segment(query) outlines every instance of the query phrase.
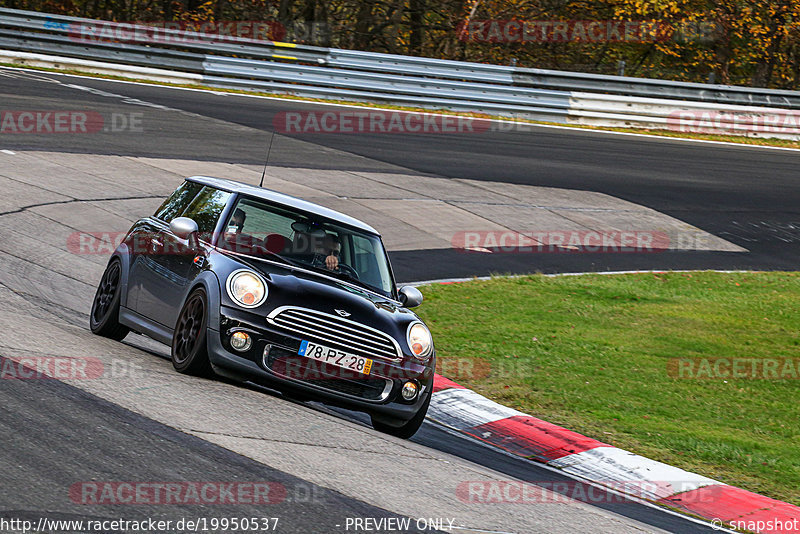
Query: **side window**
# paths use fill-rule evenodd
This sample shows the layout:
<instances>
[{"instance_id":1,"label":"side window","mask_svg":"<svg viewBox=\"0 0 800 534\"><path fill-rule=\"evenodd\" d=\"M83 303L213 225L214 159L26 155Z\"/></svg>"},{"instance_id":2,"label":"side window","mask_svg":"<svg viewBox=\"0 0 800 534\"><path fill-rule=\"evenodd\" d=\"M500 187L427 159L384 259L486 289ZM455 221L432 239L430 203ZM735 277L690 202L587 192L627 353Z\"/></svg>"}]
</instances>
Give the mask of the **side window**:
<instances>
[{"instance_id":1,"label":"side window","mask_svg":"<svg viewBox=\"0 0 800 534\"><path fill-rule=\"evenodd\" d=\"M197 223L200 234L209 235L214 231L216 224L228 201L232 195L232 193L205 186L197 195L189 206L183 211L182 216L191 218Z\"/></svg>"},{"instance_id":2,"label":"side window","mask_svg":"<svg viewBox=\"0 0 800 534\"><path fill-rule=\"evenodd\" d=\"M171 196L167 198L154 214L154 217L168 223L183 212L189 204L203 187L202 185L193 182L185 181Z\"/></svg>"}]
</instances>

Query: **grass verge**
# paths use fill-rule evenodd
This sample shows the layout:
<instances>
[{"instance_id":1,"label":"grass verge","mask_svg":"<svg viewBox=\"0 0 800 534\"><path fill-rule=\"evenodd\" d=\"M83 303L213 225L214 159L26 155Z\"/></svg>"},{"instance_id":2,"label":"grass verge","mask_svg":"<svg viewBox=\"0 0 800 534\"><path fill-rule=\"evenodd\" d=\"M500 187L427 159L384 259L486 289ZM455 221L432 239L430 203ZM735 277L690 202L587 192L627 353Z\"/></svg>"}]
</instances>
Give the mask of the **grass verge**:
<instances>
[{"instance_id":1,"label":"grass verge","mask_svg":"<svg viewBox=\"0 0 800 534\"><path fill-rule=\"evenodd\" d=\"M418 311L434 332L441 373L505 405L614 445L742 488L800 505L800 380L800 319L800 273L702 273L683 273L504 278L422 288L426 300ZM758 378L733 378L732 373L752 375L755 360ZM698 361L689 373L689 358L704 358L710 368ZM728 358L730 365L713 368L718 358ZM763 363L780 359L775 373ZM733 368L733 358L745 359L742 367Z\"/></svg>"},{"instance_id":2,"label":"grass verge","mask_svg":"<svg viewBox=\"0 0 800 534\"><path fill-rule=\"evenodd\" d=\"M66 74L103 79L134 82L155 85L259 96L306 102L314 102L371 108L463 116L484 119L510 121L508 117L499 116L483 113L473 113L376 103L302 97L286 94L272 93L189 84L168 83L130 77L90 73L72 69L61 69L0 62L0 66ZM689 139L794 149L800 149L800 141L773 138L691 133L652 129L604 127L536 121L514 118L512 122L523 124L553 126L587 130L606 131L637 134L680 139Z\"/></svg>"}]
</instances>

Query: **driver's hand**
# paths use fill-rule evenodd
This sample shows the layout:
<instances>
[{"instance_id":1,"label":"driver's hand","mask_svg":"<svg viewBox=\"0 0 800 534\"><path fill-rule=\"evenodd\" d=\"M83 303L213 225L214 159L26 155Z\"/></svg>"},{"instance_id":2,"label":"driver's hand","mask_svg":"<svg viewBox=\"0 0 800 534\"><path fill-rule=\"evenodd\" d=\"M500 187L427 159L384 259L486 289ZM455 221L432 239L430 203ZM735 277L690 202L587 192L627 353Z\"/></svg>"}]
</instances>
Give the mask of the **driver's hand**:
<instances>
[{"instance_id":1,"label":"driver's hand","mask_svg":"<svg viewBox=\"0 0 800 534\"><path fill-rule=\"evenodd\" d=\"M326 257L325 262L327 268L332 271L337 269L338 267L338 259L335 255L330 255Z\"/></svg>"}]
</instances>

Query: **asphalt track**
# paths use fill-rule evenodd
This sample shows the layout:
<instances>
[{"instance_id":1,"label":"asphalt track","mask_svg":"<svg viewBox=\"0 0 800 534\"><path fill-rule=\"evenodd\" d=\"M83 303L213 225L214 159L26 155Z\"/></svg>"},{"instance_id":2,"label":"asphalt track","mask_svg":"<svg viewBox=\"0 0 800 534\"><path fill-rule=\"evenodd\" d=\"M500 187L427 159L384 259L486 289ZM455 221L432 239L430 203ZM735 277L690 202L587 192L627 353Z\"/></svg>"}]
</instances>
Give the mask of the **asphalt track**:
<instances>
[{"instance_id":1,"label":"asphalt track","mask_svg":"<svg viewBox=\"0 0 800 534\"><path fill-rule=\"evenodd\" d=\"M644 254L476 254L466 257L453 249L395 252L391 258L398 280L408 281L501 273L602 271L640 269L729 269L796 270L800 262L800 187L796 187L800 152L710 144L521 125L521 131L490 131L454 134L331 134L275 135L270 165L375 171L398 171L437 177L482 180L603 192L665 213L748 249L749 253L671 252ZM85 89L70 89L51 83L9 78L3 81L3 99L19 109L105 109L142 113L144 131L72 136L68 140L52 135L26 135L12 143L19 149L180 158L255 164L262 164L276 115L282 112L330 109L302 102L253 98L220 93L196 92L78 78L62 81ZM185 123L165 125L159 121L159 111L153 104L185 112ZM215 133L214 120L243 127L242 135ZM42 73L40 79L53 79Z\"/></svg>"},{"instance_id":2,"label":"asphalt track","mask_svg":"<svg viewBox=\"0 0 800 534\"><path fill-rule=\"evenodd\" d=\"M156 482L168 480L195 481L268 481L282 486L286 494L278 494L266 506L261 503L220 504L213 513L219 517L251 517L292 518L283 525L279 519L280 531L302 534L313 532L333 532L341 529L346 517L398 517L378 508L299 479L119 407L57 380L39 380L4 380L0 393L4 414L0 422L0 430L5 437L3 457L6 468L0 472L0 484L8 494L3 501L0 517L25 519L37 523L42 516L50 520L103 520L109 517L101 505L84 505L82 513L63 512L64 488L85 482L129 480L133 472L141 480ZM201 505L181 504L159 507L142 503L120 507L119 515L127 520L173 520L177 517L196 518L209 517L208 508ZM7 509L11 502L15 502L19 508ZM0 356L0 365L6 361Z\"/></svg>"},{"instance_id":3,"label":"asphalt track","mask_svg":"<svg viewBox=\"0 0 800 534\"><path fill-rule=\"evenodd\" d=\"M798 188L793 185L796 152L732 147L526 126L525 131L427 135L317 135L298 138L276 135L270 164L275 166L413 173L441 178L464 178L597 191L617 196L667 213L748 249L748 253L701 253L538 255L462 255L446 249L392 253L392 262L400 280L482 275L492 272L570 271L622 269L715 268L797 269L799 239ZM230 480L259 478L280 481L288 488L315 483L176 430L80 389L54 381L5 381L0 388L3 410L4 464L18 466L1 474L3 516L35 515L58 506L51 493L78 480L120 480L134 472L139 479ZM95 110L105 113L142 113L144 132L103 132L93 135L1 135L0 149L174 158L245 164L262 164L274 114L284 111L316 109L316 105L12 71L0 71L0 94L4 110ZM417 444L476 463L502 474L524 480L553 480L554 474L532 463L521 462L426 424L414 440ZM330 524L318 522L320 517L338 518L348 514L378 517L392 515L382 507L335 492L326 494L325 505L311 509L292 502L281 504L280 515L303 518L285 532L329 532ZM607 511L659 529L674 532L706 532L712 529L635 503L606 503L599 505ZM79 310L60 317L73 328L83 323ZM153 509L126 508L126 516L153 515ZM344 413L343 419L361 427L358 416ZM244 387L233 386L233 397L249 394ZM134 352L122 345L122 355ZM82 285L76 293L87 293Z\"/></svg>"}]
</instances>

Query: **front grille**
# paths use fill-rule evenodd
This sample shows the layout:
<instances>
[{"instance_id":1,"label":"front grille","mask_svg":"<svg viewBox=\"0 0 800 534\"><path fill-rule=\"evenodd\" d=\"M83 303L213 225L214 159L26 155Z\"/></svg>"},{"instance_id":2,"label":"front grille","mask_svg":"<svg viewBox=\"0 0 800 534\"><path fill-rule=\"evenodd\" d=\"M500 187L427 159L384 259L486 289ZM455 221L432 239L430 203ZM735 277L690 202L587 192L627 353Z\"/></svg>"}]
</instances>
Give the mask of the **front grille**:
<instances>
[{"instance_id":1,"label":"front grille","mask_svg":"<svg viewBox=\"0 0 800 534\"><path fill-rule=\"evenodd\" d=\"M378 377L350 378L342 377L342 369L327 364L306 359L289 350L272 345L266 353L263 362L264 366L276 374L283 377L329 390L367 400L379 401L384 399L391 390L392 385L390 380Z\"/></svg>"},{"instance_id":2,"label":"front grille","mask_svg":"<svg viewBox=\"0 0 800 534\"><path fill-rule=\"evenodd\" d=\"M401 354L398 346L394 339L380 331L340 317L311 309L287 306L278 308L269 314L267 321L273 325L296 334L305 339L336 347L342 350L370 358L378 358L390 360L401 360Z\"/></svg>"}]
</instances>

